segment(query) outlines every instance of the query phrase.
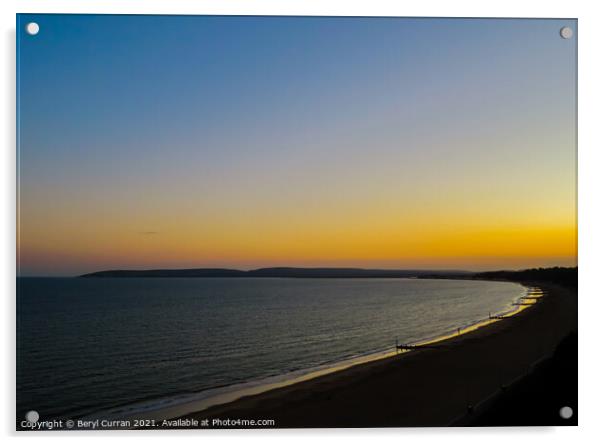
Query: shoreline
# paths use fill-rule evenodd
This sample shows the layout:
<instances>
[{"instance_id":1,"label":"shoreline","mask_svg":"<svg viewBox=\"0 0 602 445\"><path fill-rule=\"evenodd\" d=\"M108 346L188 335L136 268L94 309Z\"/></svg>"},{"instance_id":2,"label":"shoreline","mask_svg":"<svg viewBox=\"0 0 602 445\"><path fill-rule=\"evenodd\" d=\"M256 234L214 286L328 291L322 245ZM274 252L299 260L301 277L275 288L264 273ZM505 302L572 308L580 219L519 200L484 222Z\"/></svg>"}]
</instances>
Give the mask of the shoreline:
<instances>
[{"instance_id":1,"label":"shoreline","mask_svg":"<svg viewBox=\"0 0 602 445\"><path fill-rule=\"evenodd\" d=\"M138 403L83 417L83 419L94 419L98 418L134 420L141 418L157 420L180 418L235 402L246 397L260 396L265 393L312 381L319 378L361 366L416 352L416 350L406 350L398 351L396 347L392 347L331 361L311 368L296 370L255 380L214 388L210 388L198 393L157 400L142 401ZM431 346L450 339L456 339L469 333L499 322L501 319L483 318L462 326L411 342L415 346ZM534 292L540 292L539 287L515 283L523 287L521 295L512 299L508 307L488 315L510 317L531 307L527 306L512 306Z\"/></svg>"},{"instance_id":2,"label":"shoreline","mask_svg":"<svg viewBox=\"0 0 602 445\"><path fill-rule=\"evenodd\" d=\"M273 419L276 427L445 426L466 415L467 411L496 392L500 387L518 379L531 369L532 364L551 354L561 338L576 327L576 291L551 284L513 281L529 290L536 287L547 294L533 305L519 306L515 310L505 313L505 318L478 322L462 331L415 344L433 346L438 349L420 349L398 353L394 352L362 362L310 374L257 391L244 392L205 407L193 411L183 414L181 405L162 411L169 419L194 419L198 420L222 418L261 419ZM400 402L409 401L437 406L433 413L423 410L411 412L411 404L401 403L394 407L395 397L400 397ZM501 354L507 361L501 364L493 374L469 368L488 366ZM546 335L525 342L520 340L524 335L533 336L542 324L547 326ZM451 371L438 377L433 375L441 368ZM354 403L344 402L345 396ZM375 379L375 374L385 379ZM400 367L408 368L397 372Z\"/></svg>"}]
</instances>

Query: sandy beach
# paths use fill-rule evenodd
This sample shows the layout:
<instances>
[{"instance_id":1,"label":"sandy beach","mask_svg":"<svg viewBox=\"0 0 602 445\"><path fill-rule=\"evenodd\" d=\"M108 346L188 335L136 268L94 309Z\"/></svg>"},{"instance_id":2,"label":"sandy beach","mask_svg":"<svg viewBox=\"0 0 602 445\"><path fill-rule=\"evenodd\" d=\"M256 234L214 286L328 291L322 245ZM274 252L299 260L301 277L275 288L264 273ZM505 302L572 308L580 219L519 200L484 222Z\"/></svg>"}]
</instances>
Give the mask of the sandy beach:
<instances>
[{"instance_id":1,"label":"sandy beach","mask_svg":"<svg viewBox=\"0 0 602 445\"><path fill-rule=\"evenodd\" d=\"M435 343L438 348L417 350L381 360L363 364L310 380L247 397L185 416L181 419L209 420L209 427L214 419L274 420L274 427L281 428L309 427L374 427L441 426L469 423L471 416L479 415L501 388L510 387L532 371L537 363L553 354L558 343L577 327L577 290L543 283L520 283L529 286L539 286L547 294L535 304L510 317L458 336Z\"/></svg>"}]
</instances>

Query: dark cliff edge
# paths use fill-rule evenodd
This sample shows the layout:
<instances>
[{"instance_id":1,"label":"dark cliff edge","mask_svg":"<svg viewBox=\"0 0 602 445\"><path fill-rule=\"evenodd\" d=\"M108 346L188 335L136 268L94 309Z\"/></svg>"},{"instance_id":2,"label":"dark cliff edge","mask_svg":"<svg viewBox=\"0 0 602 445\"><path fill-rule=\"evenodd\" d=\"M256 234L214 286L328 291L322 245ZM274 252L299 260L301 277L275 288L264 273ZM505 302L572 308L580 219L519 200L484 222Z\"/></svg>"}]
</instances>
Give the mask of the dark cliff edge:
<instances>
[{"instance_id":1,"label":"dark cliff edge","mask_svg":"<svg viewBox=\"0 0 602 445\"><path fill-rule=\"evenodd\" d=\"M577 289L578 285L578 267L551 267L549 268L542 268L528 269L520 271L497 271L485 272L474 274L474 279L497 280L504 280L518 282L535 282L556 284L573 289Z\"/></svg>"}]
</instances>

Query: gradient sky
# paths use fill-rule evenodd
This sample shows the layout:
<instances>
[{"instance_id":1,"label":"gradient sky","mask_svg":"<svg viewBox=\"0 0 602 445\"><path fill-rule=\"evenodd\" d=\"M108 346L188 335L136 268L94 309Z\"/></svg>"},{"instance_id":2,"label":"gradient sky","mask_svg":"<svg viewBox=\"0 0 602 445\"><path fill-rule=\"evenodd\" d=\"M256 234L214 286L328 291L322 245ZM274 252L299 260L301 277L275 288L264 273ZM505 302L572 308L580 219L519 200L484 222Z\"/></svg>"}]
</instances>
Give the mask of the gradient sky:
<instances>
[{"instance_id":1,"label":"gradient sky","mask_svg":"<svg viewBox=\"0 0 602 445\"><path fill-rule=\"evenodd\" d=\"M569 24L577 34L575 20L498 20L56 15L18 15L19 275L70 275L102 269L129 268L312 266L491 269L576 264L576 39L561 40L558 29ZM40 24L40 34L30 37L23 29L30 20Z\"/></svg>"}]
</instances>

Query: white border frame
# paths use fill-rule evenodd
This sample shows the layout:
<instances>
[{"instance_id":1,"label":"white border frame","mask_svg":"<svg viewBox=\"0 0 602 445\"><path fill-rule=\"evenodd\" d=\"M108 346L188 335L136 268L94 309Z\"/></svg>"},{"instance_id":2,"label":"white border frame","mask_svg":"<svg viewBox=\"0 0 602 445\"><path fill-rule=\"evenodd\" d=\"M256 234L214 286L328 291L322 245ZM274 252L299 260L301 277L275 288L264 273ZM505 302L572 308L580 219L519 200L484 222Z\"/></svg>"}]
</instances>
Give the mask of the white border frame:
<instances>
[{"instance_id":1,"label":"white border frame","mask_svg":"<svg viewBox=\"0 0 602 445\"><path fill-rule=\"evenodd\" d=\"M329 441L340 438L352 443L364 443L373 436L382 442L423 439L430 443L444 442L449 445L483 442L494 445L516 440L545 440L548 444L565 444L576 435L588 442L595 438L600 400L598 362L596 351L597 315L602 312L602 296L597 292L596 273L600 264L602 216L599 203L601 154L599 111L602 71L599 54L602 24L593 1L537 1L511 0L492 2L464 0L432 0L417 2L377 0L320 0L195 0L30 0L14 1L1 1L3 31L2 84L4 106L0 109L4 149L1 153L0 163L2 167L0 200L3 213L0 234L3 247L0 266L4 308L2 372L2 384L0 408L3 435L29 442L35 439L60 443L66 440L104 441L108 438L120 442L137 438L152 443L162 443L169 436L176 436L178 440L244 440L249 443L281 442L304 443L319 436ZM407 429L349 430L204 431L200 432L185 431L66 433L14 433L15 323L15 220L16 216L15 143L15 14L24 13L206 14L225 15L315 15L382 16L473 17L554 17L579 19L579 207L579 243L580 295L579 326L580 335L579 428Z\"/></svg>"}]
</instances>

